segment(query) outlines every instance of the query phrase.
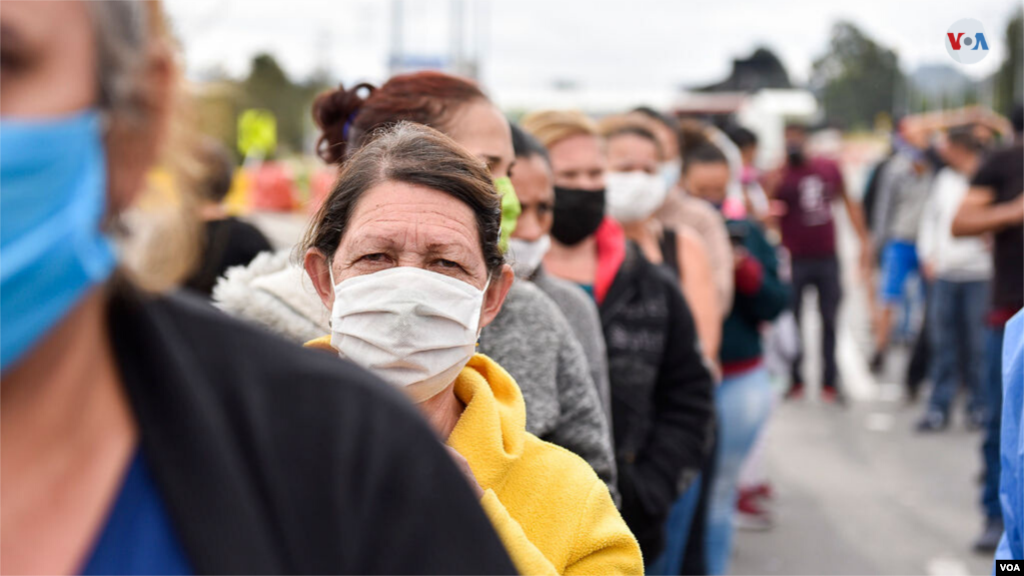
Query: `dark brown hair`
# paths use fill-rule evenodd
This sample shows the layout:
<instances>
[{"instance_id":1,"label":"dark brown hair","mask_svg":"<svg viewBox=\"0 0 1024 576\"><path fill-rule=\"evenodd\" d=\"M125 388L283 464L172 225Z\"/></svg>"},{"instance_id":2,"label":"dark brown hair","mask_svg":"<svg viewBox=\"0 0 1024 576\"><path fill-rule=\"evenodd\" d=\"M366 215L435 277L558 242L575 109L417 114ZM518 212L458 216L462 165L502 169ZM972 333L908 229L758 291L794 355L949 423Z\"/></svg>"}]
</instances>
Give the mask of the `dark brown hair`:
<instances>
[{"instance_id":1,"label":"dark brown hair","mask_svg":"<svg viewBox=\"0 0 1024 576\"><path fill-rule=\"evenodd\" d=\"M658 158L662 158L664 154L663 148L654 131L653 121L645 116L631 115L618 115L604 118L599 124L599 129L602 136L608 141L618 136L631 135L647 140L653 144Z\"/></svg>"},{"instance_id":2,"label":"dark brown hair","mask_svg":"<svg viewBox=\"0 0 1024 576\"><path fill-rule=\"evenodd\" d=\"M984 151L984 147L974 134L973 127L969 125L967 126L956 126L949 129L946 136L948 145L956 146L973 154L978 154Z\"/></svg>"},{"instance_id":3,"label":"dark brown hair","mask_svg":"<svg viewBox=\"0 0 1024 576\"><path fill-rule=\"evenodd\" d=\"M723 164L728 166L728 162L727 158L719 148L711 143L705 142L693 149L688 151L682 159L683 163L682 173L686 174L692 166L699 164Z\"/></svg>"},{"instance_id":4,"label":"dark brown hair","mask_svg":"<svg viewBox=\"0 0 1024 576\"><path fill-rule=\"evenodd\" d=\"M362 196L376 185L389 181L421 186L448 194L468 205L475 213L481 247L488 273L495 273L505 262L498 244L500 224L500 196L494 188L490 172L484 164L442 133L423 125L403 121L375 132L367 143L345 161L334 188L313 219L301 245L303 251L314 247L331 260L345 232L351 215Z\"/></svg>"},{"instance_id":5,"label":"dark brown hair","mask_svg":"<svg viewBox=\"0 0 1024 576\"><path fill-rule=\"evenodd\" d=\"M235 165L229 151L217 140L208 137L203 139L197 144L196 159L202 173L198 185L198 190L202 199L213 202L221 203L231 190Z\"/></svg>"},{"instance_id":6,"label":"dark brown hair","mask_svg":"<svg viewBox=\"0 0 1024 576\"><path fill-rule=\"evenodd\" d=\"M361 83L348 90L342 85L336 89L322 93L315 100L312 109L313 120L322 132L317 144L317 152L324 161L334 164L341 164L357 149L365 144L368 135L376 134L380 128L401 121L408 121L429 126L444 132L448 122L459 107L474 100L487 98L477 85L469 80L433 70L395 76L379 88L367 83Z\"/></svg>"}]
</instances>

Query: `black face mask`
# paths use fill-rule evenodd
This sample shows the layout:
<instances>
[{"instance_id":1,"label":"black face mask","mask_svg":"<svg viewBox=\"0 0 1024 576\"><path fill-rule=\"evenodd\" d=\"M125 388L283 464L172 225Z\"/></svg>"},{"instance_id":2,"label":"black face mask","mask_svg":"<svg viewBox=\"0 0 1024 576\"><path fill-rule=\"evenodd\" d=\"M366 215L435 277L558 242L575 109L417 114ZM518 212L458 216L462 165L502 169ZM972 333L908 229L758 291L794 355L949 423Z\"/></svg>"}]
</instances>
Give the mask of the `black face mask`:
<instances>
[{"instance_id":1,"label":"black face mask","mask_svg":"<svg viewBox=\"0 0 1024 576\"><path fill-rule=\"evenodd\" d=\"M559 243L570 246L577 244L595 233L604 218L605 206L605 190L587 190L564 188L555 186L555 195L554 218L551 234Z\"/></svg>"},{"instance_id":2,"label":"black face mask","mask_svg":"<svg viewBox=\"0 0 1024 576\"><path fill-rule=\"evenodd\" d=\"M789 146L787 149L787 157L788 163L792 166L800 166L804 164L806 160L805 156L801 147L797 146Z\"/></svg>"}]
</instances>

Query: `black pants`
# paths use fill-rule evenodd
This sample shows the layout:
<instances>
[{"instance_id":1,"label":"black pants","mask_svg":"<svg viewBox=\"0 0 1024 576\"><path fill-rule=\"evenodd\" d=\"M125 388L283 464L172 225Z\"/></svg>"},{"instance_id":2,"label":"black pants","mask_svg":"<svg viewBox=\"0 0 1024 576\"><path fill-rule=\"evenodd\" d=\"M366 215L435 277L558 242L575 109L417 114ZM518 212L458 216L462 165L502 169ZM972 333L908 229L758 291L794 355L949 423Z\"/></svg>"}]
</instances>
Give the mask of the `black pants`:
<instances>
[{"instance_id":1,"label":"black pants","mask_svg":"<svg viewBox=\"0 0 1024 576\"><path fill-rule=\"evenodd\" d=\"M931 360L931 349L928 335L930 328L931 287L927 282L924 286L925 301L924 306L924 321L915 339L906 376L906 385L909 399L913 401L918 397L922 383L927 378ZM954 350L948 353L955 353Z\"/></svg>"},{"instance_id":2,"label":"black pants","mask_svg":"<svg viewBox=\"0 0 1024 576\"><path fill-rule=\"evenodd\" d=\"M836 340L836 322L838 309L842 295L838 261L835 256L818 258L802 258L794 257L792 261L793 283L793 310L798 326L801 326L801 316L804 290L809 286L814 287L817 292L822 323L823 387L835 389L837 378L837 368L835 356ZM797 384L804 384L801 366L803 359L803 343L792 367L792 383Z\"/></svg>"}]
</instances>

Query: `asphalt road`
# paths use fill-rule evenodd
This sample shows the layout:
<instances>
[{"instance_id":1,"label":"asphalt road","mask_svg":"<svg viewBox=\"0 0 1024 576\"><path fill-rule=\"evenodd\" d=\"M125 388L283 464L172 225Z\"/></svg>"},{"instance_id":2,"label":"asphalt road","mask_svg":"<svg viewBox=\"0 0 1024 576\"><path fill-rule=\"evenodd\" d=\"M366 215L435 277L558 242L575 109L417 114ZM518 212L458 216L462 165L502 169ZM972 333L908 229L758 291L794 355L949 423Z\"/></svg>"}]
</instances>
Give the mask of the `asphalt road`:
<instances>
[{"instance_id":1,"label":"asphalt road","mask_svg":"<svg viewBox=\"0 0 1024 576\"><path fill-rule=\"evenodd\" d=\"M820 403L813 388L805 401L779 404L769 426L767 452L768 472L775 489L776 526L770 532L737 532L731 570L733 574L926 574L935 575L992 574L991 558L974 554L970 548L982 526L977 478L981 469L980 432L967 432L959 419L944 433L924 436L913 430L924 404L909 406L904 398L902 383L907 354L903 348L892 350L885 373L876 379L868 372L865 360L871 347L865 290L853 273L853 247L847 227L840 217L840 250L844 264L846 297L840 313L838 347L840 374L851 401L846 409ZM810 349L805 374L812 389L820 371L816 353L820 330L811 313L803 334ZM817 303L805 302L809 314Z\"/></svg>"},{"instance_id":2,"label":"asphalt road","mask_svg":"<svg viewBox=\"0 0 1024 576\"><path fill-rule=\"evenodd\" d=\"M969 546L980 528L981 517L977 506L978 488L975 479L981 465L979 450L980 434L956 425L944 434L922 436L912 431L920 407L906 408L900 400L857 401L846 410L811 402L781 404L769 428L769 473L775 488L776 527L768 532L737 532L732 574L922 574L943 575L991 573L991 559L973 554Z\"/></svg>"}]
</instances>

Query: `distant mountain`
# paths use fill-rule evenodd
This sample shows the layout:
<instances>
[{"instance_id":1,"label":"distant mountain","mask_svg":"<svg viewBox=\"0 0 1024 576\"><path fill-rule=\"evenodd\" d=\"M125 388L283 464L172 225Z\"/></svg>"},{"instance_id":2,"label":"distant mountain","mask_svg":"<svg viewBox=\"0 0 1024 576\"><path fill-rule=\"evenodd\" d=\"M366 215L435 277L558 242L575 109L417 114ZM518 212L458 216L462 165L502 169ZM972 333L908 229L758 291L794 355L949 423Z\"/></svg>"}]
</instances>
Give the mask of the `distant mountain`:
<instances>
[{"instance_id":1,"label":"distant mountain","mask_svg":"<svg viewBox=\"0 0 1024 576\"><path fill-rule=\"evenodd\" d=\"M918 68L908 76L913 84L915 91L926 95L933 100L946 96L957 96L975 86L975 82L952 66L939 64L935 65L925 65Z\"/></svg>"}]
</instances>

